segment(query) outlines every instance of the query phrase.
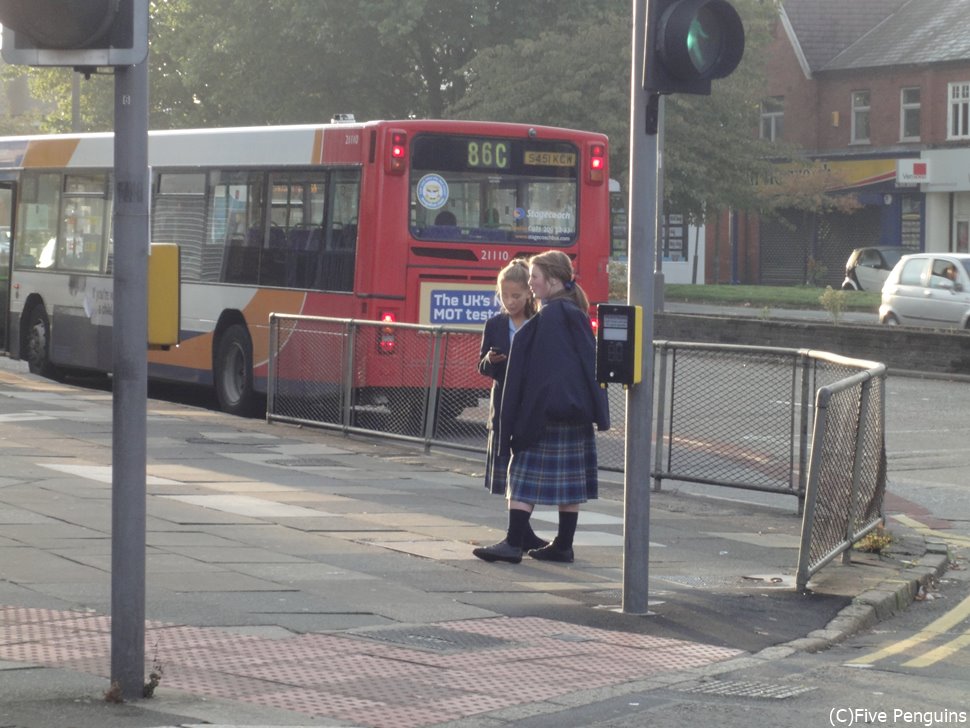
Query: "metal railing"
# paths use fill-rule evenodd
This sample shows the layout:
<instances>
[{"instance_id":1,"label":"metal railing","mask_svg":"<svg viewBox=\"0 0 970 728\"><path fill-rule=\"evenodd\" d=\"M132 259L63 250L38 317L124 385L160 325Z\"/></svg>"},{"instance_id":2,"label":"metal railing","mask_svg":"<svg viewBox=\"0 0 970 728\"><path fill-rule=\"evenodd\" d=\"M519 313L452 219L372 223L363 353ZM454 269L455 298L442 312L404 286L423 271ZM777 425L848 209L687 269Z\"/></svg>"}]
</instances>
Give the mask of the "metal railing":
<instances>
[{"instance_id":1,"label":"metal railing","mask_svg":"<svg viewBox=\"0 0 970 728\"><path fill-rule=\"evenodd\" d=\"M808 360L797 350L774 348L659 341L654 345L657 365L654 488L659 490L664 479L795 495L799 497L804 490L800 476L806 453L807 424Z\"/></svg>"},{"instance_id":2,"label":"metal railing","mask_svg":"<svg viewBox=\"0 0 970 728\"><path fill-rule=\"evenodd\" d=\"M654 490L660 490L663 479L723 486L796 496L802 513L806 488L811 441L812 415L817 389L871 367L874 363L812 350L683 342L659 341L655 343L655 360L657 364Z\"/></svg>"},{"instance_id":3,"label":"metal railing","mask_svg":"<svg viewBox=\"0 0 970 728\"><path fill-rule=\"evenodd\" d=\"M339 429L345 432L377 433L396 438L443 444L479 450L484 426L490 380L476 372L481 330L469 327L437 327L336 318L271 314L269 373L267 392L267 419Z\"/></svg>"},{"instance_id":4,"label":"metal railing","mask_svg":"<svg viewBox=\"0 0 970 728\"><path fill-rule=\"evenodd\" d=\"M267 393L267 419L366 434L378 433L391 438L485 453L489 393L493 380L478 373L481 328L464 326L430 326L323 317L271 314L269 371ZM597 450L601 468L622 471L624 460L623 418L614 416L612 430L598 434ZM624 390L614 387L609 390L611 412L621 413L625 406Z\"/></svg>"},{"instance_id":5,"label":"metal railing","mask_svg":"<svg viewBox=\"0 0 970 728\"><path fill-rule=\"evenodd\" d=\"M795 587L804 589L810 576L841 553L847 562L852 544L880 525L886 483L885 424L885 365L819 351L661 341L655 343L657 368L654 482L658 491L664 479L794 495L803 519Z\"/></svg>"},{"instance_id":6,"label":"metal railing","mask_svg":"<svg viewBox=\"0 0 970 728\"><path fill-rule=\"evenodd\" d=\"M816 398L811 457L809 465L796 582L798 590L804 590L810 577L841 553L848 564L851 546L883 522L882 506L886 487L885 418L885 365L872 363L867 369L818 390Z\"/></svg>"},{"instance_id":7,"label":"metal railing","mask_svg":"<svg viewBox=\"0 0 970 728\"><path fill-rule=\"evenodd\" d=\"M799 588L803 589L808 577L879 523L885 486L884 419L884 366L817 351L662 341L655 342L655 465L651 474L657 491L665 479L793 495L804 518L798 569ZM490 378L478 374L481 328L429 326L333 318L271 314L267 419L366 433L485 453ZM613 429L596 435L599 463L605 469L623 471L625 393L621 387L609 388Z\"/></svg>"}]
</instances>

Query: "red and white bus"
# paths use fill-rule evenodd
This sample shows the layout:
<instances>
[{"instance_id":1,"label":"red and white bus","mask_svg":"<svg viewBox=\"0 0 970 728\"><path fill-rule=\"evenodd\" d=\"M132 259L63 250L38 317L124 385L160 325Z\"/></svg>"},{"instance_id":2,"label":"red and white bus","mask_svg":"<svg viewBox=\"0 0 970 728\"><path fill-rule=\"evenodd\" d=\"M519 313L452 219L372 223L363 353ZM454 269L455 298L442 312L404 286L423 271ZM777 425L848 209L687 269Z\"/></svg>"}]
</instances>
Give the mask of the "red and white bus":
<instances>
[{"instance_id":1,"label":"red and white bus","mask_svg":"<svg viewBox=\"0 0 970 728\"><path fill-rule=\"evenodd\" d=\"M596 133L522 124L435 120L405 120L294 126L150 132L149 155L152 179L151 242L178 243L181 263L181 344L149 355L149 377L214 386L221 408L232 413L249 412L267 386L268 315L273 312L447 325L481 323L495 311L494 283L497 270L513 258L559 247L573 257L579 279L593 302L607 301L607 264L610 252L610 212L607 138ZM12 243L2 262L11 272L0 298L6 306L3 336L11 356L26 359L34 372L55 376L69 370L110 371L113 239L111 233L113 142L111 134L0 138L0 225L9 224Z\"/></svg>"}]
</instances>

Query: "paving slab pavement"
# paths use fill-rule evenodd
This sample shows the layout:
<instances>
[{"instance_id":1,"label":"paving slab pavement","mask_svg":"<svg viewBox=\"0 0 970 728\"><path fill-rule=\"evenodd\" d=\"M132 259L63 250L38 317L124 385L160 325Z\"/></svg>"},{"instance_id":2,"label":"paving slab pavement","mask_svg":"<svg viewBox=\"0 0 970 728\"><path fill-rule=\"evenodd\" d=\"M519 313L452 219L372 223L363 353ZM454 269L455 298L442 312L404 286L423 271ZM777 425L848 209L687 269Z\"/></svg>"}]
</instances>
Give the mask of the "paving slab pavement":
<instances>
[{"instance_id":1,"label":"paving slab pavement","mask_svg":"<svg viewBox=\"0 0 970 728\"><path fill-rule=\"evenodd\" d=\"M529 717L533 724L609 696L735 668L746 660L776 659L796 649L820 649L906 605L919 586L946 568L946 552L900 522L892 526L899 539L891 556L853 555L853 564L829 564L801 595L792 590L800 525L793 498L775 507L720 496L706 497L668 486L651 497L650 615L622 614L622 478L604 471L603 496L581 513L574 564L486 564L470 555L474 545L499 540L505 528L504 501L484 493L479 459L323 431L244 420L181 404L148 402L146 671L162 675L152 698L117 705L103 699L110 686L111 524L111 395L0 370L0 726L23 728L352 725L366 726L499 725ZM557 515L540 509L533 518L537 532L552 537ZM540 671L547 677L539 687L520 678Z\"/></svg>"}]
</instances>

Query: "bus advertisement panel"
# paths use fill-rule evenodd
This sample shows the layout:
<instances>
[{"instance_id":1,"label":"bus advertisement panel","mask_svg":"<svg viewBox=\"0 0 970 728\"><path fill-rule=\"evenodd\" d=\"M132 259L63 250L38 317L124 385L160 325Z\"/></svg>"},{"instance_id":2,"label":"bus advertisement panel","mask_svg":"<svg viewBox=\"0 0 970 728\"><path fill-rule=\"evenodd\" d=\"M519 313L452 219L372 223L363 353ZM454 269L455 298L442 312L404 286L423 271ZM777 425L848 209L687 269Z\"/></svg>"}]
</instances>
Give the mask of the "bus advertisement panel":
<instances>
[{"instance_id":1,"label":"bus advertisement panel","mask_svg":"<svg viewBox=\"0 0 970 728\"><path fill-rule=\"evenodd\" d=\"M149 163L152 169L151 242L179 244L182 281L180 345L149 355L149 377L214 387L220 406L228 412L251 413L266 388L270 312L431 324L481 324L498 309L494 294L497 271L512 259L559 247L573 258L578 279L594 303L607 301L610 222L607 139L601 134L521 124L435 120L406 120L295 126L149 132ZM71 370L110 371L114 244L111 231L113 143L110 133L0 139L0 184L6 179L16 199L8 208L11 274L0 296L9 306L2 333L10 355L28 360L32 371L55 377ZM391 341L374 344L375 362L367 364L367 388L376 399L389 389L418 387L396 355Z\"/></svg>"}]
</instances>

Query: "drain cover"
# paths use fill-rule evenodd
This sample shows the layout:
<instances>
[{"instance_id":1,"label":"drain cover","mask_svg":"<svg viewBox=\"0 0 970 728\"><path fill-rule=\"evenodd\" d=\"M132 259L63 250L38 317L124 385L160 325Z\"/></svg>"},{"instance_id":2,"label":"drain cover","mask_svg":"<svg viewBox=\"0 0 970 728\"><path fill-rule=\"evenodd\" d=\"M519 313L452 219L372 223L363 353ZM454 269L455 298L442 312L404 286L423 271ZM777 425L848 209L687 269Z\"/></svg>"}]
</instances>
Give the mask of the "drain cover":
<instances>
[{"instance_id":1,"label":"drain cover","mask_svg":"<svg viewBox=\"0 0 970 728\"><path fill-rule=\"evenodd\" d=\"M266 460L267 464L288 467L326 467L345 466L346 464L336 460L329 458L317 456L307 456L305 457L286 458Z\"/></svg>"},{"instance_id":2,"label":"drain cover","mask_svg":"<svg viewBox=\"0 0 970 728\"><path fill-rule=\"evenodd\" d=\"M217 445L223 447L229 452L250 452L254 448L264 448L276 446L277 443L269 442L261 438L248 439L244 437L236 438L218 438L201 435L184 438L188 444L203 445Z\"/></svg>"},{"instance_id":3,"label":"drain cover","mask_svg":"<svg viewBox=\"0 0 970 728\"><path fill-rule=\"evenodd\" d=\"M693 588L711 588L737 586L738 582L737 577L685 575L661 575L656 577L664 581Z\"/></svg>"},{"instance_id":4,"label":"drain cover","mask_svg":"<svg viewBox=\"0 0 970 728\"><path fill-rule=\"evenodd\" d=\"M585 642L596 641L595 638L587 636L567 633L557 633L549 635L550 639L554 639L566 642Z\"/></svg>"},{"instance_id":5,"label":"drain cover","mask_svg":"<svg viewBox=\"0 0 970 728\"><path fill-rule=\"evenodd\" d=\"M811 687L766 683L754 681L738 681L707 680L703 681L674 686L676 690L683 692L711 694L716 695L774 699L784 699L815 690L815 687Z\"/></svg>"},{"instance_id":6,"label":"drain cover","mask_svg":"<svg viewBox=\"0 0 970 728\"><path fill-rule=\"evenodd\" d=\"M487 649L512 645L516 642L486 635L466 632L432 626L411 627L387 629L353 633L354 637L364 638L441 653L460 652Z\"/></svg>"}]
</instances>

